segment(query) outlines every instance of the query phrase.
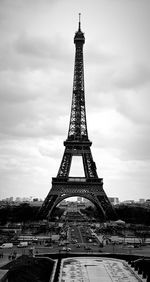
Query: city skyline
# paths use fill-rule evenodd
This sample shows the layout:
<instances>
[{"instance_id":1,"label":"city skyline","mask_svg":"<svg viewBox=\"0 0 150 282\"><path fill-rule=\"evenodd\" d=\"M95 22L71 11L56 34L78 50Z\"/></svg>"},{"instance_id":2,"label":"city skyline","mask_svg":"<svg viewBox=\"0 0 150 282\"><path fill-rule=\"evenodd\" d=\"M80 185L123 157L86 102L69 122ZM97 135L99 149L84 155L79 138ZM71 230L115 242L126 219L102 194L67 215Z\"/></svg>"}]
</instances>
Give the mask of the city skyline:
<instances>
[{"instance_id":1,"label":"city skyline","mask_svg":"<svg viewBox=\"0 0 150 282\"><path fill-rule=\"evenodd\" d=\"M1 36L0 51L1 60L0 79L0 122L0 178L0 198L13 197L26 197L32 194L39 198L45 198L51 187L51 178L57 175L64 149L63 142L67 136L69 124L71 105L74 62L74 50L73 37L78 28L78 13L81 12L81 28L85 35L84 58L85 80L85 94L89 139L93 142L92 153L97 166L98 175L104 179L104 189L108 197L117 197L121 200L145 198L149 199L150 167L149 131L150 125L149 103L150 99L149 94L150 84L149 33L150 25L149 12L150 4L147 0L139 1L97 0L93 3L83 0L74 2L69 0L59 1L38 0L24 1L13 1L1 1L0 17L1 21L0 32ZM81 167L75 162L75 173L80 174Z\"/></svg>"},{"instance_id":2,"label":"city skyline","mask_svg":"<svg viewBox=\"0 0 150 282\"><path fill-rule=\"evenodd\" d=\"M42 202L46 199L38 198L33 196L21 197L18 196L16 197L11 196L3 199L0 199L0 201L11 203L12 202L31 202L33 201ZM149 203L150 201L150 199L147 199L141 198L137 200L136 201L132 199L127 199L129 200L124 199L123 201L119 201L121 200L117 197L109 197L109 200L114 199L112 200L117 201L117 204L128 202L133 203L147 203L145 202ZM94 205L91 201L86 198L78 197L69 197L65 199L61 202L60 201L60 205L63 201L76 202L78 201L78 198L82 198L82 200L84 200L92 203L90 204L93 205Z\"/></svg>"}]
</instances>

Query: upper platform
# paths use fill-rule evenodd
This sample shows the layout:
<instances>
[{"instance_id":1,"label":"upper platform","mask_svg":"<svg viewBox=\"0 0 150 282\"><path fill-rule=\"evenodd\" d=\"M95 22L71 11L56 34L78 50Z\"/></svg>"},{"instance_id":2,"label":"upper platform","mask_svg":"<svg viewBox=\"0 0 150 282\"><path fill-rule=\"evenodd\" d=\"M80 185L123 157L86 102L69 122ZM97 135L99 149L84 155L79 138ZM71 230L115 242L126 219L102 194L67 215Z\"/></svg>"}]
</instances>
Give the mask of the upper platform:
<instances>
[{"instance_id":1,"label":"upper platform","mask_svg":"<svg viewBox=\"0 0 150 282\"><path fill-rule=\"evenodd\" d=\"M80 43L84 44L85 43L85 39L84 34L81 30L80 13L79 15L79 21L78 30L75 34L74 38L74 42L75 44Z\"/></svg>"}]
</instances>

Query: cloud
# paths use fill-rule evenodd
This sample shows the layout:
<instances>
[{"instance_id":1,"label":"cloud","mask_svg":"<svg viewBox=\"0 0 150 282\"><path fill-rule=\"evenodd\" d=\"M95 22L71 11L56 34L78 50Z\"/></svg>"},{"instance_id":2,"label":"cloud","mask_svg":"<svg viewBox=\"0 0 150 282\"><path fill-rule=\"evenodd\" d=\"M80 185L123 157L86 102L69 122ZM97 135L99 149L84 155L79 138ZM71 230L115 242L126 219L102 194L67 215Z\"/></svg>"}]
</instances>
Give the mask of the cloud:
<instances>
[{"instance_id":1,"label":"cloud","mask_svg":"<svg viewBox=\"0 0 150 282\"><path fill-rule=\"evenodd\" d=\"M123 110L116 108L100 108L100 112L94 112L88 116L89 139L92 136L93 143L96 148L103 149L107 151L112 152L113 158L117 158L123 161L129 161L146 160L144 161L150 160L150 151L149 147L150 137L150 116L146 121L143 114L143 121L141 121L140 114L138 108L135 111L134 115L130 117L131 106L135 105L130 101L130 107L126 107L127 111L123 111L125 103L121 99ZM143 113L142 101L141 103L141 113ZM129 97L135 98L131 94ZM140 100L139 105L140 107Z\"/></svg>"},{"instance_id":2,"label":"cloud","mask_svg":"<svg viewBox=\"0 0 150 282\"><path fill-rule=\"evenodd\" d=\"M45 58L49 60L54 60L62 58L64 59L64 55L66 55L62 52L64 51L58 44L58 42L62 42L62 40L60 37L56 38L49 38L49 40L46 36L45 38L32 36L28 34L24 34L20 35L16 42L16 48L19 53L24 55L36 57L41 58L39 57Z\"/></svg>"},{"instance_id":3,"label":"cloud","mask_svg":"<svg viewBox=\"0 0 150 282\"><path fill-rule=\"evenodd\" d=\"M0 110L0 132L1 138L26 138L31 137L35 138L40 136L53 136L57 135L60 136L63 132L63 127L65 127L66 115L69 117L71 94L71 87L68 87L66 82L68 78L68 74L66 74L61 71L50 70L46 72L43 70L35 70L33 71L27 70L20 72L16 72L10 71L4 71L0 73L0 97L1 101ZM61 81L61 86L57 87L56 82ZM66 123L68 126L68 119Z\"/></svg>"},{"instance_id":4,"label":"cloud","mask_svg":"<svg viewBox=\"0 0 150 282\"><path fill-rule=\"evenodd\" d=\"M149 106L150 102L149 89L150 68L149 53L149 2L133 1L97 1L93 4L89 1L82 0L77 2L67 1L50 1L46 0L16 1L1 1L0 19L1 23L0 30L1 41L0 46L0 138L0 151L1 195L30 195L44 197L48 193L52 176L56 175L60 164L64 149L63 142L67 137L71 104L73 78L74 50L73 37L78 25L78 12L80 8L82 15L82 30L85 31L86 43L84 47L85 87L85 94L89 137L93 142L93 155L99 171L100 164L100 176L104 177L105 188L109 195L114 195L124 198L133 198L135 194L142 198L148 196L149 178L149 163L150 153L149 149L150 121Z\"/></svg>"},{"instance_id":5,"label":"cloud","mask_svg":"<svg viewBox=\"0 0 150 282\"><path fill-rule=\"evenodd\" d=\"M129 119L134 122L134 123L144 127L150 124L150 117L149 106L150 100L149 91L149 87L143 87L142 89L138 90L135 89L135 90L124 91L124 90L117 93L117 109L121 114L126 116Z\"/></svg>"},{"instance_id":6,"label":"cloud","mask_svg":"<svg viewBox=\"0 0 150 282\"><path fill-rule=\"evenodd\" d=\"M39 107L40 103L37 106L29 102L27 103L16 105L7 105L2 108L0 113L0 117L1 123L0 121L1 138L14 138L16 139L17 137L22 138L27 138L31 137L34 138L42 136L59 136L63 134L64 133L63 128L64 124L66 120L64 116L63 117L55 115L51 113L52 110L50 106L49 109L50 114L49 116L48 109L47 107L46 111L48 111L44 113L44 108L40 108L42 109L37 113L36 110ZM9 118L8 115L8 111L9 113Z\"/></svg>"},{"instance_id":7,"label":"cloud","mask_svg":"<svg viewBox=\"0 0 150 282\"><path fill-rule=\"evenodd\" d=\"M70 65L71 53L69 49L64 45L66 45L64 40L61 36L57 35L53 37L49 38L41 36L29 35L28 33L24 33L19 35L8 42L4 42L0 47L0 54L1 63L0 70L18 70L25 69L29 70L40 69L46 69L51 68L56 69L60 69L64 68L64 63L67 67Z\"/></svg>"},{"instance_id":8,"label":"cloud","mask_svg":"<svg viewBox=\"0 0 150 282\"><path fill-rule=\"evenodd\" d=\"M114 75L114 81L117 87L121 88L122 89L136 89L150 83L150 67L146 66L147 65L131 64L127 64L129 65L121 66L121 67Z\"/></svg>"},{"instance_id":9,"label":"cloud","mask_svg":"<svg viewBox=\"0 0 150 282\"><path fill-rule=\"evenodd\" d=\"M94 44L90 42L86 47L86 51L85 55L88 68L96 65L103 68L105 65L105 67L109 65L110 66L111 64L116 62L117 59L118 61L118 55L112 50L108 49L108 46L106 49L106 46L101 46L103 45L98 43L93 45Z\"/></svg>"}]
</instances>

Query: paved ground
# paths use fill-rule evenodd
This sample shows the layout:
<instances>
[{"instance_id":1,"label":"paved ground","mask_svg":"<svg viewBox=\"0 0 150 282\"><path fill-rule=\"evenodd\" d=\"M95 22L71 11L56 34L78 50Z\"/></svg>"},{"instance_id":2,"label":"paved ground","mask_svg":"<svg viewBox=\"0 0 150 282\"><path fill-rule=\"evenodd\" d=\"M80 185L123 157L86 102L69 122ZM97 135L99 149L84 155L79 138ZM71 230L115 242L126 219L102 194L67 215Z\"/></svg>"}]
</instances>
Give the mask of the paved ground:
<instances>
[{"instance_id":1,"label":"paved ground","mask_svg":"<svg viewBox=\"0 0 150 282\"><path fill-rule=\"evenodd\" d=\"M35 254L48 253L53 253L66 252L67 250L74 253L100 253L113 253L132 254L144 256L149 256L150 258L150 245L138 248L131 248L128 246L123 246L123 244L117 245L110 244L102 248L97 238L93 238L91 237L92 233L89 227L85 225L85 226L81 225L77 226L72 224L69 228L68 233L68 238L69 244L64 244L64 246L59 246L58 243L54 244L50 247L45 247L43 243L43 245L37 244L31 244L33 245L26 248L18 248L15 246L11 249L6 249L0 250L0 254L3 253L3 258L0 257L0 266L9 262L14 251L16 252L17 256L19 256L23 254L31 254L31 248L33 248L33 253ZM92 239L92 242L88 240L90 239L88 238L92 238Z\"/></svg>"},{"instance_id":2,"label":"paved ground","mask_svg":"<svg viewBox=\"0 0 150 282\"><path fill-rule=\"evenodd\" d=\"M133 271L128 264L119 260L112 259L106 258L99 258L95 257L91 258L80 257L75 257L73 258L67 258L62 260L62 263L60 271L60 277L59 281L69 282L72 281L77 282L81 281L102 282L129 281L136 282L141 281L145 281L139 277L138 274Z\"/></svg>"},{"instance_id":3,"label":"paved ground","mask_svg":"<svg viewBox=\"0 0 150 282\"><path fill-rule=\"evenodd\" d=\"M130 248L126 248L120 245L116 246L112 245L105 246L104 248L100 248L97 246L92 246L90 243L91 250L87 250L84 248L84 244L80 244L80 248L76 246L78 245L76 244L67 244L67 248L71 248L71 253L84 253L82 254L89 253L100 253L98 254L104 253L108 253L131 254L145 256L149 256L150 258L150 246L145 246L138 249ZM23 254L27 254L27 256L30 252L30 248L29 247L27 248L18 249L17 247L13 247L13 249L7 249L3 250L3 258L0 258L0 267L5 264L9 262L10 262L9 255L12 254L12 253L15 249L17 253L17 256L19 256ZM35 246L34 248L34 252L35 254L50 253L54 253L65 252L67 251L63 250L63 247L59 247L56 245L52 246L54 247Z\"/></svg>"}]
</instances>

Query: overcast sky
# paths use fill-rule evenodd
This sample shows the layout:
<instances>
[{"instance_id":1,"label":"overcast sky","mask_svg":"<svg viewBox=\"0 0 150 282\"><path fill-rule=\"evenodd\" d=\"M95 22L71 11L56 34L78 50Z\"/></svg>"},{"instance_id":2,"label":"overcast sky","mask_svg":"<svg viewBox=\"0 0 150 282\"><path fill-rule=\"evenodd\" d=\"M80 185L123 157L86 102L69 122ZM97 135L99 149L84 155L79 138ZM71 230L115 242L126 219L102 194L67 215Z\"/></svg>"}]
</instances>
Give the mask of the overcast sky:
<instances>
[{"instance_id":1,"label":"overcast sky","mask_svg":"<svg viewBox=\"0 0 150 282\"><path fill-rule=\"evenodd\" d=\"M74 34L78 27L78 12L82 14L81 25L86 39L84 47L85 91L87 119L89 138L93 143L91 148L94 160L96 162L98 175L104 179L104 189L108 196L117 196L120 200L146 198L150 198L150 88L150 0L144 0L23 0L0 0L0 199L12 196L16 197L30 196L44 198L48 193L51 187L51 178L56 177L64 151L63 141L67 138L71 106L75 48L73 42ZM72 174L80 167L73 160L72 167Z\"/></svg>"}]
</instances>

